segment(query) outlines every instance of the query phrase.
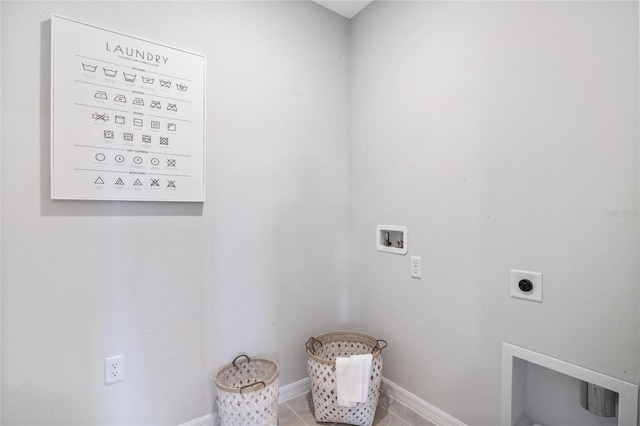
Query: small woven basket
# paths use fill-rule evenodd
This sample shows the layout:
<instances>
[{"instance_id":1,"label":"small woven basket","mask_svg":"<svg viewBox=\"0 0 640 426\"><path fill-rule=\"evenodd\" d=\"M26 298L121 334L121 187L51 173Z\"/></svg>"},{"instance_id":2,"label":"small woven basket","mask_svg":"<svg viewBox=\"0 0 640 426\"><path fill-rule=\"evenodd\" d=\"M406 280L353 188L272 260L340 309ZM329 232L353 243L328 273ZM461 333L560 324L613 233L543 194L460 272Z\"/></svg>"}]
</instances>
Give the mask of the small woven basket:
<instances>
[{"instance_id":1,"label":"small woven basket","mask_svg":"<svg viewBox=\"0 0 640 426\"><path fill-rule=\"evenodd\" d=\"M217 397L217 403L221 421L223 426L277 426L277 409L279 392L278 365L272 361L261 359L251 359L245 355L240 355L234 359L232 363L221 368L216 377ZM246 358L246 361L238 362L239 358Z\"/></svg>"},{"instance_id":2,"label":"small woven basket","mask_svg":"<svg viewBox=\"0 0 640 426\"><path fill-rule=\"evenodd\" d=\"M383 364L381 350L387 347L387 342L363 333L348 331L337 331L310 338L306 343L308 358L307 364L314 404L315 418L317 422L334 422L362 426L371 426L373 422L380 392ZM367 401L360 403L351 408L338 405L337 396L336 371L336 358L371 353L373 356L371 378L369 386Z\"/></svg>"}]
</instances>

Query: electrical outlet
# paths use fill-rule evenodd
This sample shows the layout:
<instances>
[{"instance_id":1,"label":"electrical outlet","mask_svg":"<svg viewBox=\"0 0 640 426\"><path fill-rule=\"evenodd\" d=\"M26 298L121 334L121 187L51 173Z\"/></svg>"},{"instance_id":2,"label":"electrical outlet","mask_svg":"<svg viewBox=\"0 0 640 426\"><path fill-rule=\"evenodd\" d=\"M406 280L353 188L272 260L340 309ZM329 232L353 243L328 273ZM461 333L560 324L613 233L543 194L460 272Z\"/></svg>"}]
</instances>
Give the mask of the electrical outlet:
<instances>
[{"instance_id":1,"label":"electrical outlet","mask_svg":"<svg viewBox=\"0 0 640 426\"><path fill-rule=\"evenodd\" d=\"M419 257L411 256L411 263L410 276L414 278L418 278L421 279L421 257Z\"/></svg>"},{"instance_id":2,"label":"electrical outlet","mask_svg":"<svg viewBox=\"0 0 640 426\"><path fill-rule=\"evenodd\" d=\"M542 303L542 273L518 270L511 270L511 297L534 301Z\"/></svg>"},{"instance_id":3,"label":"electrical outlet","mask_svg":"<svg viewBox=\"0 0 640 426\"><path fill-rule=\"evenodd\" d=\"M104 359L104 378L105 384L108 384L124 380L124 355L118 355L110 357Z\"/></svg>"}]
</instances>

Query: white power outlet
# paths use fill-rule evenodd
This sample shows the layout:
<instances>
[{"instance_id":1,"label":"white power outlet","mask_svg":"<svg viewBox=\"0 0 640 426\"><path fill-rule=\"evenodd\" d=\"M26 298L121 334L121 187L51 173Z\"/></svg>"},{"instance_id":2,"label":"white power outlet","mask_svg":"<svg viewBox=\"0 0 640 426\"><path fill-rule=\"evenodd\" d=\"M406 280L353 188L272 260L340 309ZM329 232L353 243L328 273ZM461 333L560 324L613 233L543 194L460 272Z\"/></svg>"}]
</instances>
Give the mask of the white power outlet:
<instances>
[{"instance_id":1,"label":"white power outlet","mask_svg":"<svg viewBox=\"0 0 640 426\"><path fill-rule=\"evenodd\" d=\"M412 277L421 279L421 257L419 257L411 256L411 263L410 276Z\"/></svg>"},{"instance_id":2,"label":"white power outlet","mask_svg":"<svg viewBox=\"0 0 640 426\"><path fill-rule=\"evenodd\" d=\"M110 357L104 359L104 380L105 384L108 384L124 380L124 355L118 355Z\"/></svg>"}]
</instances>

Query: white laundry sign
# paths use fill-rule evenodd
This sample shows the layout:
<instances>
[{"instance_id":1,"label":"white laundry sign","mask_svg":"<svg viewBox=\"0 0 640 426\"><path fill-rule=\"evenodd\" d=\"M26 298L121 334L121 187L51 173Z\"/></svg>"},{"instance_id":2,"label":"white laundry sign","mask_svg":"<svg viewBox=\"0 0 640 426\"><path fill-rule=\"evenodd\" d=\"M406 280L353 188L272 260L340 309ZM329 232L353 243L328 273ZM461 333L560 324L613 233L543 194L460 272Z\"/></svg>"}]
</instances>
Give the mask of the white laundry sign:
<instances>
[{"instance_id":1,"label":"white laundry sign","mask_svg":"<svg viewBox=\"0 0 640 426\"><path fill-rule=\"evenodd\" d=\"M54 15L52 19L51 114L51 198L56 199L156 201L205 201L205 56Z\"/></svg>"}]
</instances>

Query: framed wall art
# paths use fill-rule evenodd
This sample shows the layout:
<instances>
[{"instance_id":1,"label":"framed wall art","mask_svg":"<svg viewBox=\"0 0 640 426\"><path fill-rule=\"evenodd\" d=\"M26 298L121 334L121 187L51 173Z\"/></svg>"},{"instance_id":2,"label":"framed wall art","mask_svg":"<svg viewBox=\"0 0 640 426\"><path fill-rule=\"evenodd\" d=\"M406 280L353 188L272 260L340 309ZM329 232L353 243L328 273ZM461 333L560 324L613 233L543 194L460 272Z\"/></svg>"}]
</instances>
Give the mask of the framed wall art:
<instances>
[{"instance_id":1,"label":"framed wall art","mask_svg":"<svg viewBox=\"0 0 640 426\"><path fill-rule=\"evenodd\" d=\"M202 202L205 197L205 76L206 58L199 54L54 15L52 21L51 112L51 197L55 199Z\"/></svg>"}]
</instances>

